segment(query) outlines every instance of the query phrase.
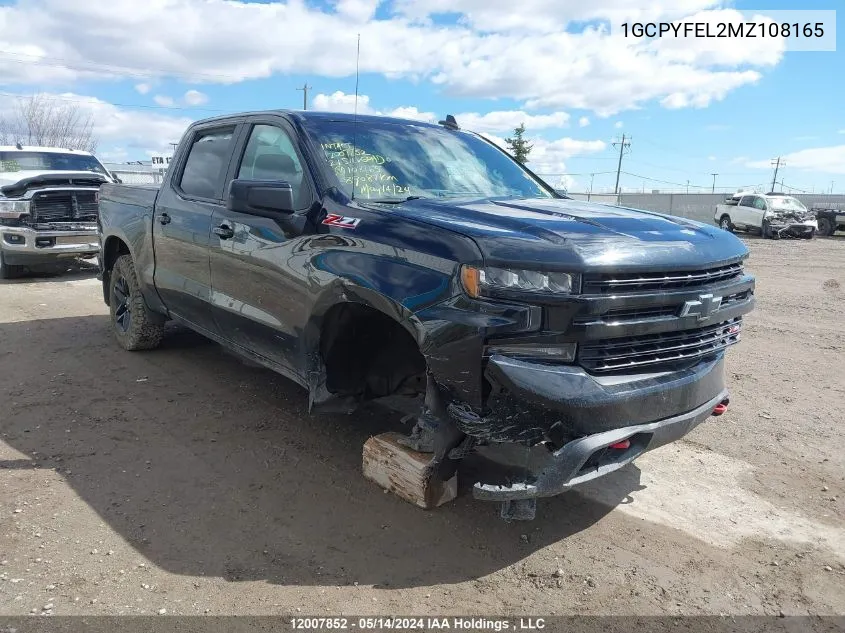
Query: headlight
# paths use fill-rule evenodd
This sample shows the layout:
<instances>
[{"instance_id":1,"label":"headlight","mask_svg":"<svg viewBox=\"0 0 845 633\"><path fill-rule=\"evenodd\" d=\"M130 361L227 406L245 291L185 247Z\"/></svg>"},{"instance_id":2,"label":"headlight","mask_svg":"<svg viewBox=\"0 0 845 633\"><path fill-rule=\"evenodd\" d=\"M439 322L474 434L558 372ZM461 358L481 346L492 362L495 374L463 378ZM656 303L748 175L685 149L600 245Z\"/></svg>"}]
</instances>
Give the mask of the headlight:
<instances>
[{"instance_id":1,"label":"headlight","mask_svg":"<svg viewBox=\"0 0 845 633\"><path fill-rule=\"evenodd\" d=\"M27 214L30 212L30 200L16 200L0 199L0 218L13 219L18 219L20 215Z\"/></svg>"},{"instance_id":2,"label":"headlight","mask_svg":"<svg viewBox=\"0 0 845 633\"><path fill-rule=\"evenodd\" d=\"M577 293L578 276L568 273L518 270L489 267L477 268L470 266L463 266L461 272L461 278L463 286L467 294L475 298L503 292L526 293L552 295Z\"/></svg>"}]
</instances>

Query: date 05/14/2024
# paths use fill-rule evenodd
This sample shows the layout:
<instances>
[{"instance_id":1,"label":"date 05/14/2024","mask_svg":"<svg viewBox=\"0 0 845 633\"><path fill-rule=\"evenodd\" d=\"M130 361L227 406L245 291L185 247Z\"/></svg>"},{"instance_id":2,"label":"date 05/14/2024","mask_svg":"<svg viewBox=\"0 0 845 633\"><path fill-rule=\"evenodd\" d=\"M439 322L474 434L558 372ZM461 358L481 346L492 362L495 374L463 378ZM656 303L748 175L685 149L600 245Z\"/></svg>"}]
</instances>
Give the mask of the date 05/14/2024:
<instances>
[{"instance_id":1,"label":"date 05/14/2024","mask_svg":"<svg viewBox=\"0 0 845 633\"><path fill-rule=\"evenodd\" d=\"M546 628L545 618L523 617L513 619L501 618L456 617L382 617L353 618L339 617L296 617L290 619L291 627L295 630L313 631L322 630L348 630L352 629L367 630L390 630L405 631L420 630L424 631L439 630L490 631L498 632L507 630L538 631Z\"/></svg>"}]
</instances>

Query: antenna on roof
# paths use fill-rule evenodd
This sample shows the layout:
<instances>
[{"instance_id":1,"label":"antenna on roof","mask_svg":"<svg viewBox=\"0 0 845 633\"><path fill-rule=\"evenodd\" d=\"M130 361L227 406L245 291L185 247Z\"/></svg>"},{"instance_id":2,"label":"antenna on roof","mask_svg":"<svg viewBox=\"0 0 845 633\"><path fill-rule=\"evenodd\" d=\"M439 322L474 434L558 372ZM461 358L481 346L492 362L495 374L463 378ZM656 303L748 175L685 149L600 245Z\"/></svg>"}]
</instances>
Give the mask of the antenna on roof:
<instances>
[{"instance_id":1,"label":"antenna on roof","mask_svg":"<svg viewBox=\"0 0 845 633\"><path fill-rule=\"evenodd\" d=\"M355 99L354 97L353 131L352 154L352 181L351 200L355 200L356 163L357 163L356 143L357 123L357 110L359 87L359 69L360 47L360 32L357 37L356 66Z\"/></svg>"},{"instance_id":2,"label":"antenna on roof","mask_svg":"<svg viewBox=\"0 0 845 633\"><path fill-rule=\"evenodd\" d=\"M448 129L454 130L458 130L460 129L458 125L454 116L448 113L445 119L437 122Z\"/></svg>"}]
</instances>

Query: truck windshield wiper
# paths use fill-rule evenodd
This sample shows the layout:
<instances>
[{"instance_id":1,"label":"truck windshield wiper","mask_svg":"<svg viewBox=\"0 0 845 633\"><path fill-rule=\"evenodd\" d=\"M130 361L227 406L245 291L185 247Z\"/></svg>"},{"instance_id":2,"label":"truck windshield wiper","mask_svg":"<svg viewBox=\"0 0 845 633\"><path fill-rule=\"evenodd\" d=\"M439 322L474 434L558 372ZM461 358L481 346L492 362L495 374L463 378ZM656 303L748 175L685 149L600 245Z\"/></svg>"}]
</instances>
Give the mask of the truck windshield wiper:
<instances>
[{"instance_id":1,"label":"truck windshield wiper","mask_svg":"<svg viewBox=\"0 0 845 633\"><path fill-rule=\"evenodd\" d=\"M404 198L398 199L374 199L366 200L369 202L387 204L399 204L405 202L424 198L424 196L409 196Z\"/></svg>"}]
</instances>

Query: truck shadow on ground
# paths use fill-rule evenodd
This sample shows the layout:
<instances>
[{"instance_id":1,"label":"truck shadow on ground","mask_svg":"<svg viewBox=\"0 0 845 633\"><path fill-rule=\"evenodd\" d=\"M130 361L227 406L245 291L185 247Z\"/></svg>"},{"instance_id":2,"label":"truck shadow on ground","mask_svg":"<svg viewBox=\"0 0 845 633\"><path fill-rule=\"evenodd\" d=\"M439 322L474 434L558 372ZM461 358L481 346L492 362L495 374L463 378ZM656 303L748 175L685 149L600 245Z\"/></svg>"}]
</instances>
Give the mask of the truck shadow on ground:
<instances>
[{"instance_id":1,"label":"truck shadow on ground","mask_svg":"<svg viewBox=\"0 0 845 633\"><path fill-rule=\"evenodd\" d=\"M573 493L541 501L535 522L509 524L498 519L498 506L463 497L434 511L421 511L361 477L361 447L370 435L396 427L398 417L371 406L353 415L309 416L305 391L274 373L242 364L205 339L179 328L170 329L161 350L130 354L117 348L104 315L0 324L0 339L8 342L0 357L8 364L15 358L16 370L0 374L0 397L7 407L0 426L3 441L26 457L0 462L0 469L56 469L79 496L112 530L152 563L172 573L200 577L222 577L232 581L258 580L287 585L342 585L356 583L395 588L455 583L484 576L520 561L537 550L589 528L612 510L612 505L600 504ZM640 484L640 470L630 466L606 478L606 487L621 504Z\"/></svg>"}]
</instances>

